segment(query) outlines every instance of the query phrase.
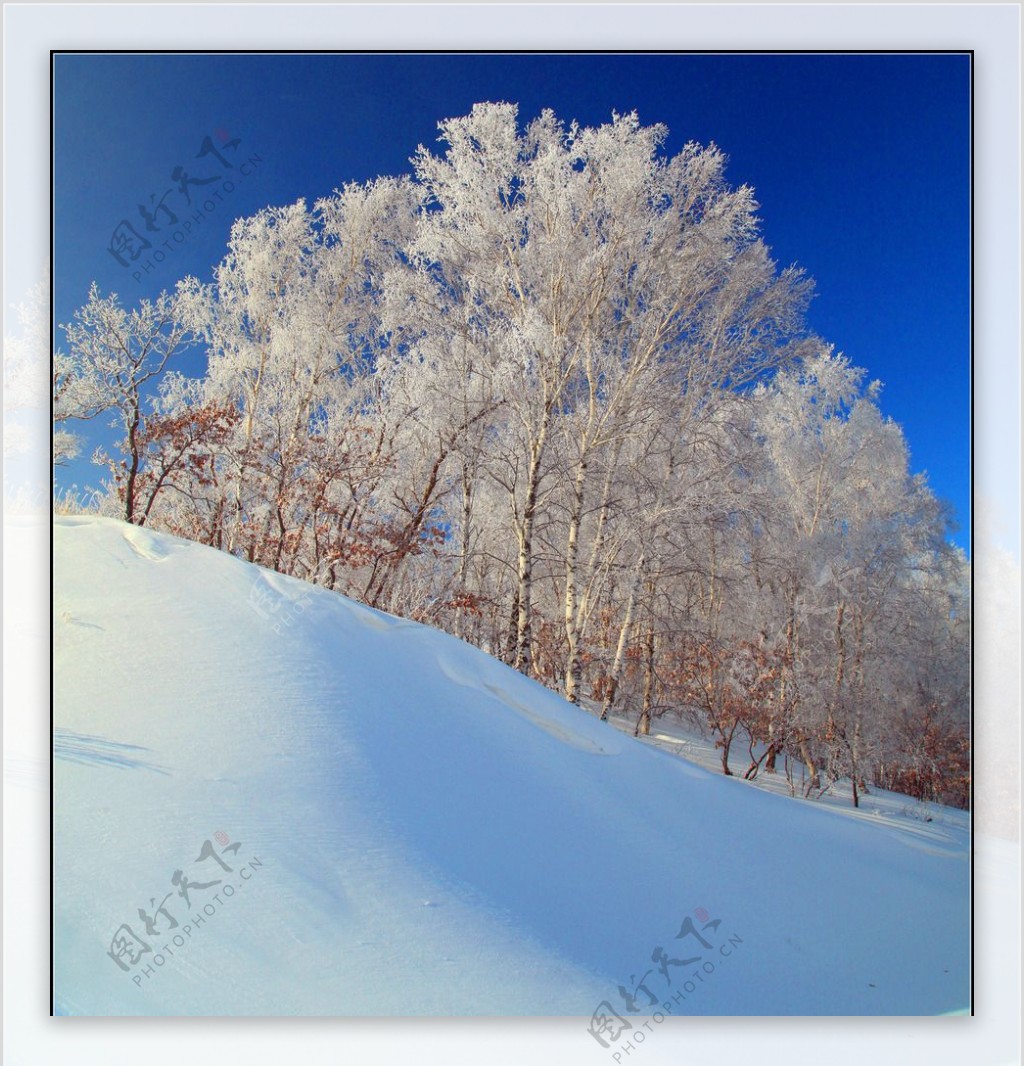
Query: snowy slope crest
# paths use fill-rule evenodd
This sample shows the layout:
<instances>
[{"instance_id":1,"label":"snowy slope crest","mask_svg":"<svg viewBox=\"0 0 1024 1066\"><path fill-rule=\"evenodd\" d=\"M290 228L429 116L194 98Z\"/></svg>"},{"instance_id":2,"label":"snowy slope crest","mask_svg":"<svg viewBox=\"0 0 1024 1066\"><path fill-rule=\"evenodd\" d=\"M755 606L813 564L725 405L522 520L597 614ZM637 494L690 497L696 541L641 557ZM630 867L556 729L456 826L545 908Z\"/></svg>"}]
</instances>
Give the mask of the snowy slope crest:
<instances>
[{"instance_id":1,"label":"snowy slope crest","mask_svg":"<svg viewBox=\"0 0 1024 1066\"><path fill-rule=\"evenodd\" d=\"M969 863L965 836L942 826L885 827L751 789L636 742L461 641L191 543L98 517L56 518L54 530L54 919L56 1007L59 1013L95 1015L580 1015L582 1036L611 1051L631 1018L661 1010L674 1014L917 1014L961 1010L969 1001Z\"/></svg>"}]
</instances>

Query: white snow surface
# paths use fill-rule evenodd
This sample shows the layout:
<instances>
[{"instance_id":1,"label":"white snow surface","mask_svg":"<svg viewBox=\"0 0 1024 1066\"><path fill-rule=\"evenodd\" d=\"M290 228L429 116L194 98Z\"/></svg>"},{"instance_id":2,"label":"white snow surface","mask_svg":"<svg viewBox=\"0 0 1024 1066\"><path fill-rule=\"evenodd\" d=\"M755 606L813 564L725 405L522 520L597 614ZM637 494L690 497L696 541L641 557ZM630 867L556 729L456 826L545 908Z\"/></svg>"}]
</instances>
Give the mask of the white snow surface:
<instances>
[{"instance_id":1,"label":"white snow surface","mask_svg":"<svg viewBox=\"0 0 1024 1066\"><path fill-rule=\"evenodd\" d=\"M966 1010L970 1001L970 852L967 820L878 817L762 791L634 739L453 637L379 612L202 546L99 517L60 517L54 525L53 730L54 995L57 1014L83 1015L578 1015L589 1019L603 1003L625 1019L633 1017L618 987L635 996L635 1011L694 1015L935 1014ZM191 885L187 903L173 881L179 870ZM678 936L687 920L700 935Z\"/></svg>"}]
</instances>

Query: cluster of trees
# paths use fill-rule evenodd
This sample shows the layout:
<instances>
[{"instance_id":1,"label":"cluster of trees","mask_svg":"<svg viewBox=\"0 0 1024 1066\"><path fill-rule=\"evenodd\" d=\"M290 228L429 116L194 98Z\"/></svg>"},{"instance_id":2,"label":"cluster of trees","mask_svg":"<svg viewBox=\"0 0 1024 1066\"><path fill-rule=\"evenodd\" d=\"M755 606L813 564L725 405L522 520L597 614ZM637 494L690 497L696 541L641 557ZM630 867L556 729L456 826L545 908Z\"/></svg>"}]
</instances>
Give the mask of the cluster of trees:
<instances>
[{"instance_id":1,"label":"cluster of trees","mask_svg":"<svg viewBox=\"0 0 1024 1066\"><path fill-rule=\"evenodd\" d=\"M666 711L691 716L716 735L726 773L738 742L750 752L749 777L790 757L803 763L808 791L848 776L854 801L871 782L965 806L969 796L969 565L946 541L947 517L922 478L911 475L902 432L878 408L878 387L805 328L811 284L797 268L778 270L759 235L753 190L727 184L721 151L691 143L671 158L664 151L665 130L625 114L598 128L567 127L548 111L522 129L514 106L488 104L440 125L443 153L418 149L410 175L347 186L317 203L267 209L234 225L227 254L207 284L192 279L129 312L94 288L53 361L56 461L76 448L71 422L111 411L124 434L117 454L95 453L110 474L101 508L448 630L602 714L631 713L641 734ZM192 347L206 355L201 376L176 370Z\"/></svg>"}]
</instances>

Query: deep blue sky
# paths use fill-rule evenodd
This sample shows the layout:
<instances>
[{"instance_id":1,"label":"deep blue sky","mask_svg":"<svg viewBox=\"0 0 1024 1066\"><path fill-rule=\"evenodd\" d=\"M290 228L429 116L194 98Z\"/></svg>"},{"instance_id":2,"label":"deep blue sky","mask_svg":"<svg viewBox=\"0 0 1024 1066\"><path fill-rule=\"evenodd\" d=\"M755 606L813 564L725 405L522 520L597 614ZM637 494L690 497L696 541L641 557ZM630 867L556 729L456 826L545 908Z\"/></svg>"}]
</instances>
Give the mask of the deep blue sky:
<instances>
[{"instance_id":1,"label":"deep blue sky","mask_svg":"<svg viewBox=\"0 0 1024 1066\"><path fill-rule=\"evenodd\" d=\"M634 108L644 124L662 122L670 129L667 151L674 155L686 141L716 142L729 156L728 180L755 188L764 236L780 266L798 263L815 279L818 291L809 315L812 328L885 385L881 408L905 428L914 471L927 471L933 490L952 505L959 528L953 540L968 549L970 517L970 64L967 55L299 55L58 55L54 61L54 318L60 324L84 301L91 281L133 303L191 273L206 281L223 254L232 220L267 205L317 199L345 183L405 172L418 143L436 147L437 123L487 99L517 102L524 121L548 107L565 120L592 126ZM130 269L121 266L107 250L115 227L125 218L146 235L137 205L172 189L165 202L182 218L190 217L171 173L178 165L195 178L227 173L213 155L195 158L206 135L234 167L235 185L182 243L139 282ZM98 485L100 472L80 462L61 481ZM175 229L158 213L154 247ZM241 178L238 165L252 154L263 160ZM188 189L200 204L218 184Z\"/></svg>"}]
</instances>

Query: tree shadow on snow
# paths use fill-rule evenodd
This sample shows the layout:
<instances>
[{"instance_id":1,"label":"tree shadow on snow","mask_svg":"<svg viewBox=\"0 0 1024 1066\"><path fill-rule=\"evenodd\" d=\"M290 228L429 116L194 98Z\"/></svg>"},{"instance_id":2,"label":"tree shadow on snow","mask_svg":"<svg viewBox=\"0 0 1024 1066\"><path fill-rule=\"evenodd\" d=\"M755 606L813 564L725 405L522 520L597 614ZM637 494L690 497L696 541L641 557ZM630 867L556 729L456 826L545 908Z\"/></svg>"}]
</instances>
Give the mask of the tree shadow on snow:
<instances>
[{"instance_id":1,"label":"tree shadow on snow","mask_svg":"<svg viewBox=\"0 0 1024 1066\"><path fill-rule=\"evenodd\" d=\"M55 729L53 735L53 753L55 757L78 763L114 766L124 769L144 769L167 775L170 770L139 757L138 753L151 750L137 745L121 743L96 736L76 733L68 730Z\"/></svg>"}]
</instances>

